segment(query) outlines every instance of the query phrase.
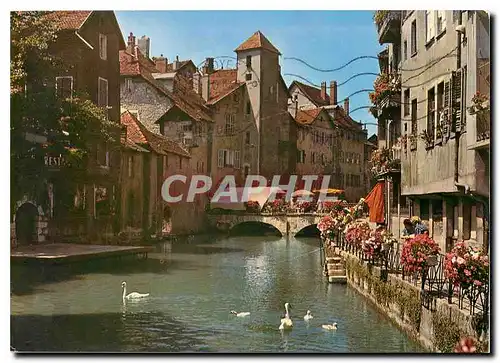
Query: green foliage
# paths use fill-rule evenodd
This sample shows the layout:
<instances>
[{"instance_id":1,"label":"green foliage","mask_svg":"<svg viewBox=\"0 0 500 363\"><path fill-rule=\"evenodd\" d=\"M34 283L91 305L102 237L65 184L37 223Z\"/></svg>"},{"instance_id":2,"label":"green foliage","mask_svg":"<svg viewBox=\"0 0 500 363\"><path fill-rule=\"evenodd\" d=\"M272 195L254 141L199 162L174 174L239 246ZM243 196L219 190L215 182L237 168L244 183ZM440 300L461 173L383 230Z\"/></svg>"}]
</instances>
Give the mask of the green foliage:
<instances>
[{"instance_id":1,"label":"green foliage","mask_svg":"<svg viewBox=\"0 0 500 363\"><path fill-rule=\"evenodd\" d=\"M57 99L54 84L56 75L63 74L68 70L60 58L51 53L51 46L57 38L57 28L48 16L48 11L11 12L11 189L11 208L14 202L25 195L38 199L38 196L46 194L46 183L49 173L45 165L45 156L60 156L66 161L62 169L70 174L72 169L86 169L89 154L97 143L108 143L119 142L117 138L119 126L108 120L103 109L97 106L84 95L73 94L69 99ZM26 132L46 137L47 143L34 143L26 140ZM72 177L58 178L68 184L72 183ZM62 187L58 189L74 189Z\"/></svg>"},{"instance_id":2,"label":"green foliage","mask_svg":"<svg viewBox=\"0 0 500 363\"><path fill-rule=\"evenodd\" d=\"M436 311L432 317L433 328L434 334L433 336L434 344L439 351L443 353L452 353L456 345L459 341L461 337L466 334L459 328L458 322L454 321L448 316L440 311Z\"/></svg>"}]
</instances>

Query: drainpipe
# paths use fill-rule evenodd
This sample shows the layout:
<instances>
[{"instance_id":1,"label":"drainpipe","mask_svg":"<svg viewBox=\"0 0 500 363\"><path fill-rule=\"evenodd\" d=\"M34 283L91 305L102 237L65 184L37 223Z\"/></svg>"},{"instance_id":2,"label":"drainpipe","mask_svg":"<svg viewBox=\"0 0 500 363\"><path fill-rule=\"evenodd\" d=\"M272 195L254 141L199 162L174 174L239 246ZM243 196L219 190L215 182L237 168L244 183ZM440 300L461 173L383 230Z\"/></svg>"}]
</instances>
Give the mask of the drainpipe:
<instances>
[{"instance_id":1,"label":"drainpipe","mask_svg":"<svg viewBox=\"0 0 500 363\"><path fill-rule=\"evenodd\" d=\"M461 134L460 132L455 132L455 141L454 164L454 185L458 188L464 188L466 195L470 187L459 183L459 141ZM461 32L457 32L457 61L456 68L458 71L461 67L461 39L462 35ZM458 19L458 25L462 25L462 14L460 10L460 15ZM464 89L463 82L463 74L462 76L461 85L462 91ZM461 102L459 107L463 108ZM462 101L463 101L463 92L462 92ZM461 117L464 117L464 114L461 114Z\"/></svg>"}]
</instances>

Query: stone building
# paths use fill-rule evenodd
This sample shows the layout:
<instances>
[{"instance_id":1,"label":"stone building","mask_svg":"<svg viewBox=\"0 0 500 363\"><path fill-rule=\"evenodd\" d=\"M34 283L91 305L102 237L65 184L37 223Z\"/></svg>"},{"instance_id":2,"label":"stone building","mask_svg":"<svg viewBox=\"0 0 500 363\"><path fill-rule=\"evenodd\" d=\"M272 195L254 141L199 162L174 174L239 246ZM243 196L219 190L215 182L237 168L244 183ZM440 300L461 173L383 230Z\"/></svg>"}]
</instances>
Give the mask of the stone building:
<instances>
[{"instance_id":1,"label":"stone building","mask_svg":"<svg viewBox=\"0 0 500 363\"><path fill-rule=\"evenodd\" d=\"M181 144L166 137L149 131L131 112L125 111L121 117L121 122L126 128L126 146L132 145L141 148L140 153L136 149L128 151L123 157L122 178L122 226L125 232L124 237L128 238L132 237L129 232L142 232L142 236L164 236L170 234L187 234L200 232L205 225L203 209L205 201L202 196L197 196L192 204L186 201L187 192L192 171L189 162L191 157L189 153ZM177 196L182 194L184 198L176 203L168 203L163 200L161 192L164 182L170 175L181 174L187 177L187 183L174 182L170 187L170 195Z\"/></svg>"},{"instance_id":2,"label":"stone building","mask_svg":"<svg viewBox=\"0 0 500 363\"><path fill-rule=\"evenodd\" d=\"M343 107L337 104L337 84L334 80L330 84L330 94L327 93L326 82L322 82L320 89L295 81L288 87L291 97L289 104L289 111L293 116L295 109L305 111L321 108L328 114L334 129L333 138L331 145L330 154L327 159L331 161L331 166L325 169L331 177L330 187L344 189L346 199L353 202L365 196L368 190L368 182L365 176L365 144L367 137L367 132L360 123L353 120L349 114L349 99L345 98Z\"/></svg>"},{"instance_id":3,"label":"stone building","mask_svg":"<svg viewBox=\"0 0 500 363\"><path fill-rule=\"evenodd\" d=\"M97 138L92 145L87 164L81 167L68 167L59 155L45 155L45 165L50 175L46 181L47 191L40 199L28 193L20 200L16 202L12 217L12 244L40 243L47 241L94 242L111 239L116 231L117 220L113 214L118 207L120 158L119 144L105 144ZM120 125L119 127L120 108L118 51L126 47L114 13L110 11L56 11L47 13L46 20L55 23L58 28L57 40L49 46L49 52L62 61L54 71L56 78L43 81L61 97L71 97L76 93L85 93L92 102L105 110L109 120L116 124L116 138L119 139ZM31 142L47 143L47 136L37 135Z\"/></svg>"},{"instance_id":4,"label":"stone building","mask_svg":"<svg viewBox=\"0 0 500 363\"><path fill-rule=\"evenodd\" d=\"M456 240L468 240L487 247L487 228L489 193L489 111L473 114L469 110L473 103L473 97L479 91L487 97L483 107L489 107L489 60L490 56L489 15L481 11L443 11L423 10L419 11L381 11L378 28L379 36L389 32L397 40L399 32L401 48L401 97L403 101L401 112L403 138L409 141L402 145L401 160L401 194L413 200L412 213L418 215L429 225L430 235L438 241L444 251L449 249Z\"/></svg>"},{"instance_id":5,"label":"stone building","mask_svg":"<svg viewBox=\"0 0 500 363\"><path fill-rule=\"evenodd\" d=\"M286 176L295 173L296 151L295 145L296 135L295 123L287 111L289 93L281 74L279 62L280 53L261 32L258 31L236 48L237 65L235 69L213 71L213 58L207 59L201 80L201 94L211 108L215 123L213 154L214 167L213 171L218 175L228 174L227 166L235 166L242 171L235 170L236 175L243 177L250 174L260 174L270 181L274 175ZM233 149L225 149L228 144Z\"/></svg>"},{"instance_id":6,"label":"stone building","mask_svg":"<svg viewBox=\"0 0 500 363\"><path fill-rule=\"evenodd\" d=\"M296 171L298 175L331 175L333 171L332 149L333 147L334 131L333 124L327 111L321 108L316 108L312 109L307 109L298 110L294 116L297 126L297 164Z\"/></svg>"}]
</instances>

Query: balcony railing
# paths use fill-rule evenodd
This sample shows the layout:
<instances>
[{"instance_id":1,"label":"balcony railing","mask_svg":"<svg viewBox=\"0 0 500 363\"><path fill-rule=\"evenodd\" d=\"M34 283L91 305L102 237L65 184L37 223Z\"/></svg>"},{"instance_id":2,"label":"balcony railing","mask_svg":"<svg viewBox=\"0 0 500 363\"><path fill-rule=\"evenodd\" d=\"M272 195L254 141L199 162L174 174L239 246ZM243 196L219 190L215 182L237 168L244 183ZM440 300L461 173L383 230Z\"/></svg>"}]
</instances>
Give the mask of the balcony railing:
<instances>
[{"instance_id":1,"label":"balcony railing","mask_svg":"<svg viewBox=\"0 0 500 363\"><path fill-rule=\"evenodd\" d=\"M375 15L375 20L377 27L379 38L379 44L390 43L399 43L400 41L401 14L401 11L394 11L378 10Z\"/></svg>"},{"instance_id":2,"label":"balcony railing","mask_svg":"<svg viewBox=\"0 0 500 363\"><path fill-rule=\"evenodd\" d=\"M483 114L477 114L476 116L477 136L476 138L477 142L485 141L490 139L490 129L491 125L490 120L490 115L489 113L485 113Z\"/></svg>"}]
</instances>

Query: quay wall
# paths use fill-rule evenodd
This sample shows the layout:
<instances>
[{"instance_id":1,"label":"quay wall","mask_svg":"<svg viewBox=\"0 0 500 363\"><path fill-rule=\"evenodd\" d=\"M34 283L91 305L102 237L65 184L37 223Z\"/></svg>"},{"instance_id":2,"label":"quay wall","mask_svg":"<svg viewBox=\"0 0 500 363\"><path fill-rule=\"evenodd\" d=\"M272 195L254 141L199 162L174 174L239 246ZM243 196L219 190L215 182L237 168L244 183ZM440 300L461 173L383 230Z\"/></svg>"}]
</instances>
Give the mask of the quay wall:
<instances>
[{"instance_id":1,"label":"quay wall","mask_svg":"<svg viewBox=\"0 0 500 363\"><path fill-rule=\"evenodd\" d=\"M457 305L450 304L444 299L436 299L435 309L429 310L422 306L420 298L420 288L408 282L393 274L381 275L385 274L379 267L370 265L348 252L340 251L345 262L348 284L371 302L394 323L411 337L429 351L446 353L453 352L454 347L461 337L468 336L479 338L474 327L474 319L466 311L459 309Z\"/></svg>"}]
</instances>

